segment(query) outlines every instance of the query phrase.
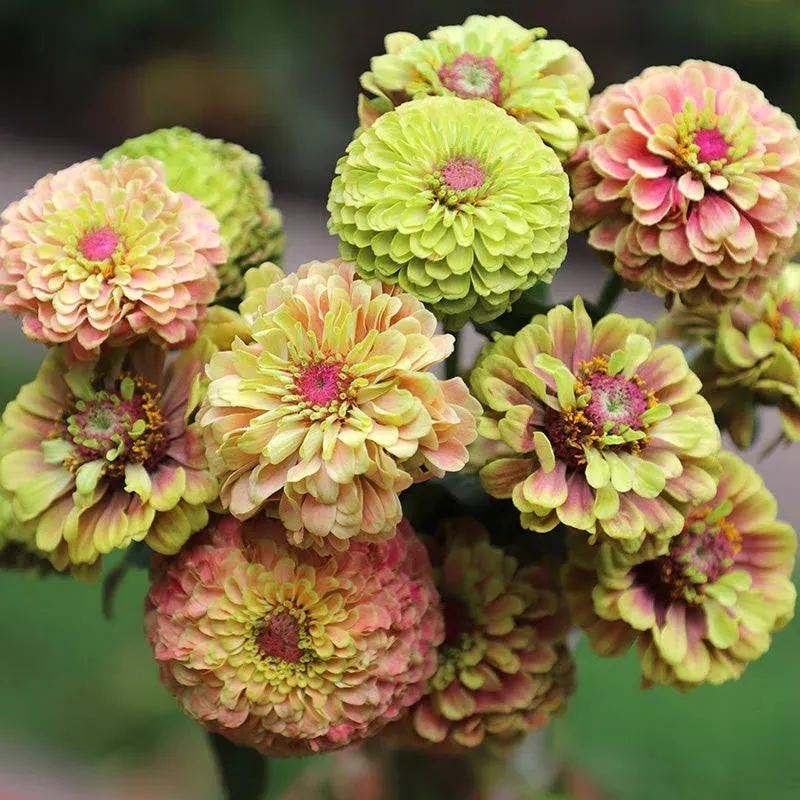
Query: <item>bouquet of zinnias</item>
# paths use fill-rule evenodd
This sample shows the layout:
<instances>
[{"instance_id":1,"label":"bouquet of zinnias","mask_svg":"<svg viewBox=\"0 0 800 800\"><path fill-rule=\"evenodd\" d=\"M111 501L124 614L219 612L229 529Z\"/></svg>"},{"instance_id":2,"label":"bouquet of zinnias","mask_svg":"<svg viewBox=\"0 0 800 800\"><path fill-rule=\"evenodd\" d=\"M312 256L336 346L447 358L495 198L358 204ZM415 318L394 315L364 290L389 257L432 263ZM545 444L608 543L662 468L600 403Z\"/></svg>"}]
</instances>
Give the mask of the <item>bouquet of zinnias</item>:
<instances>
[{"instance_id":1,"label":"bouquet of zinnias","mask_svg":"<svg viewBox=\"0 0 800 800\"><path fill-rule=\"evenodd\" d=\"M1 215L0 308L20 316L25 335L49 348L38 374L6 408L0 429L0 542L3 564L97 579L104 554L127 549L124 563L105 578L108 601L122 569L149 562L151 582L143 620L162 682L187 714L209 729L224 767L233 743L273 756L313 754L361 743L371 737L438 756L464 755L480 745L502 754L563 710L576 681L567 635L580 628L600 656L617 656L636 644L644 683L685 689L735 679L793 616L795 533L776 518L776 502L753 469L720 447L720 425L740 448L751 445L759 407L779 408L786 442L800 437L800 267L791 265L800 219L800 136L793 120L728 68L700 60L651 69L590 99L593 75L576 49L501 17L473 17L428 36L393 33L361 79L360 126L336 168L327 208L342 258L281 272L282 225L255 154L177 127L131 139L103 156L46 176ZM584 231L611 271L600 299L550 305L547 288L565 258L568 231ZM670 311L658 326L610 312L624 288L662 294ZM462 379L457 346L461 329L471 324L488 340ZM684 341L686 353L656 335Z\"/></svg>"}]
</instances>

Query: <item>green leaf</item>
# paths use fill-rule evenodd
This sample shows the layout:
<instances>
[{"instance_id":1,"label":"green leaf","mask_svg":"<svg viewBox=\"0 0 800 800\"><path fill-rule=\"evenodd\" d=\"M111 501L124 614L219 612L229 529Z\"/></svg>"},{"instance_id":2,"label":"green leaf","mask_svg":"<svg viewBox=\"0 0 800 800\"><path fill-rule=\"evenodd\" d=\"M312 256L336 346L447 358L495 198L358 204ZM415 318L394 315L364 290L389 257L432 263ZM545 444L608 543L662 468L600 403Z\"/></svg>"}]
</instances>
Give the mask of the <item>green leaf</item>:
<instances>
[{"instance_id":1,"label":"green leaf","mask_svg":"<svg viewBox=\"0 0 800 800\"><path fill-rule=\"evenodd\" d=\"M208 733L209 742L215 758L220 775L226 800L264 800L268 788L268 759L253 749L238 746L223 736L215 733Z\"/></svg>"}]
</instances>

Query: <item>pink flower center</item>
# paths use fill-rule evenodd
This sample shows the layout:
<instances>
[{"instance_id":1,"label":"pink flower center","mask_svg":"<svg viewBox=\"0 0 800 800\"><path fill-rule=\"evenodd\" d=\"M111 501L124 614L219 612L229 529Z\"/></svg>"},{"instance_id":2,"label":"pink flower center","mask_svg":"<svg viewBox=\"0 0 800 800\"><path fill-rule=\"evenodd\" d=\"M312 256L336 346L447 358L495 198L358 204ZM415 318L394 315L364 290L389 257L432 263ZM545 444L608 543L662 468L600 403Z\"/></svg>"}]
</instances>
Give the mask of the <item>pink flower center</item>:
<instances>
[{"instance_id":1,"label":"pink flower center","mask_svg":"<svg viewBox=\"0 0 800 800\"><path fill-rule=\"evenodd\" d=\"M707 129L701 129L696 132L694 136L694 142L699 148L697 156L700 161L707 163L713 161L722 160L726 159L730 145L717 127Z\"/></svg>"},{"instance_id":2,"label":"pink flower center","mask_svg":"<svg viewBox=\"0 0 800 800\"><path fill-rule=\"evenodd\" d=\"M82 255L88 260L97 262L106 260L114 253L120 242L120 238L116 232L107 226L84 235L78 243L78 247Z\"/></svg>"},{"instance_id":3,"label":"pink flower center","mask_svg":"<svg viewBox=\"0 0 800 800\"><path fill-rule=\"evenodd\" d=\"M648 401L639 385L621 374L611 376L600 372L593 373L586 384L591 390L591 400L583 411L599 433L604 431L606 423L613 423L608 432L617 433L622 425L639 431L642 427L640 416L648 407Z\"/></svg>"},{"instance_id":4,"label":"pink flower center","mask_svg":"<svg viewBox=\"0 0 800 800\"><path fill-rule=\"evenodd\" d=\"M443 183L449 189L459 192L480 187L484 183L485 173L478 160L462 157L457 157L451 159L442 166L440 170Z\"/></svg>"},{"instance_id":5,"label":"pink flower center","mask_svg":"<svg viewBox=\"0 0 800 800\"><path fill-rule=\"evenodd\" d=\"M76 400L70 413L54 432L56 437L71 442L76 449L65 458L64 465L73 472L86 462L100 460L107 461L104 474L111 478L123 478L125 463L137 463L152 468L164 457L169 443L166 433L167 424L159 407L161 396L156 386L137 376L123 376L117 388L96 391L93 397Z\"/></svg>"},{"instance_id":6,"label":"pink flower center","mask_svg":"<svg viewBox=\"0 0 800 800\"><path fill-rule=\"evenodd\" d=\"M646 441L646 432L649 426L642 422L642 414L656 402L653 393L645 389L642 380L637 376L627 377L621 374L608 375L608 357L602 356L582 363L574 387L575 396L581 400L576 405L558 410L548 408L545 413L544 428L557 458L575 469L583 470L586 466L586 448L602 449L609 448L615 451L636 452ZM632 436L624 441L607 441L607 436L627 436L632 431L643 431L645 435Z\"/></svg>"},{"instance_id":7,"label":"pink flower center","mask_svg":"<svg viewBox=\"0 0 800 800\"><path fill-rule=\"evenodd\" d=\"M501 100L500 84L503 74L492 57L478 57L468 53L464 53L449 63L442 66L437 73L443 87L464 98L485 98L499 105Z\"/></svg>"},{"instance_id":8,"label":"pink flower center","mask_svg":"<svg viewBox=\"0 0 800 800\"><path fill-rule=\"evenodd\" d=\"M342 372L342 365L335 362L320 362L309 366L302 370L296 380L298 389L312 405L324 407L337 399L345 387L341 376Z\"/></svg>"},{"instance_id":9,"label":"pink flower center","mask_svg":"<svg viewBox=\"0 0 800 800\"><path fill-rule=\"evenodd\" d=\"M296 619L288 611L279 611L271 616L255 640L262 653L268 657L273 657L289 663L299 663L303 652L299 644L300 638L300 628Z\"/></svg>"},{"instance_id":10,"label":"pink flower center","mask_svg":"<svg viewBox=\"0 0 800 800\"><path fill-rule=\"evenodd\" d=\"M637 582L647 586L663 610L670 602L680 600L695 604L703 601L705 585L714 583L735 567L735 558L741 549L741 536L733 525L725 518L711 523L706 519L713 510L709 507L690 512L683 533L671 540L669 553L654 560L642 563L636 569Z\"/></svg>"}]
</instances>

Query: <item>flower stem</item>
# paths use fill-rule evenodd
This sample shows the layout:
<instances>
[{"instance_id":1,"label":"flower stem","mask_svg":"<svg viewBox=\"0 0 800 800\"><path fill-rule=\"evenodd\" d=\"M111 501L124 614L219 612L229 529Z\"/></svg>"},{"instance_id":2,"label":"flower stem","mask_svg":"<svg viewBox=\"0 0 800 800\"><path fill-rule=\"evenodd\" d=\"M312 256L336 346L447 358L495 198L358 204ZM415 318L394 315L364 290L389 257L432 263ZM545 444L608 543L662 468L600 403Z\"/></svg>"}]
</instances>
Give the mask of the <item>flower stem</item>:
<instances>
[{"instance_id":1,"label":"flower stem","mask_svg":"<svg viewBox=\"0 0 800 800\"><path fill-rule=\"evenodd\" d=\"M445 376L447 380L460 375L459 367L460 359L460 331L456 331L452 333L454 340L454 347L452 352L447 358L445 362Z\"/></svg>"},{"instance_id":2,"label":"flower stem","mask_svg":"<svg viewBox=\"0 0 800 800\"><path fill-rule=\"evenodd\" d=\"M603 286L599 297L597 301L589 307L591 317L595 322L610 312L616 304L623 292L625 287L623 278L613 272L607 279Z\"/></svg>"}]
</instances>

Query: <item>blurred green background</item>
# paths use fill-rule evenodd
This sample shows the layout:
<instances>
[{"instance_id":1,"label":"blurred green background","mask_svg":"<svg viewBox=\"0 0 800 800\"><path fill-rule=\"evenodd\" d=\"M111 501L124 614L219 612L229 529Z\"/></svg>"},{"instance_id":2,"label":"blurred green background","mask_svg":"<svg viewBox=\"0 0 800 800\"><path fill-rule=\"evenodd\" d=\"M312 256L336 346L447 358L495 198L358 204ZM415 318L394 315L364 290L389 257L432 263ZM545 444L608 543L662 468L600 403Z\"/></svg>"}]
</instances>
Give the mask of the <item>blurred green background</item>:
<instances>
[{"instance_id":1,"label":"blurred green background","mask_svg":"<svg viewBox=\"0 0 800 800\"><path fill-rule=\"evenodd\" d=\"M580 48L596 75L596 90L633 76L646 66L698 56L729 64L790 113L800 114L800 0L628 0L482 3L409 0L393 5L370 2L272 2L268 0L0 0L0 199L6 204L25 188L9 178L15 170L33 178L51 169L57 153L98 154L126 137L163 125L180 124L242 143L263 156L267 179L303 220L293 225L297 244L323 241L323 204L334 165L354 129L358 77L389 31L409 30L423 36L436 25L458 23L469 13L505 13L528 27L542 26ZM182 716L159 683L140 624L146 576L130 575L119 592L114 622L102 619L98 588L58 578L39 581L23 575L0 574L0 800L213 800L220 797L202 731ZM796 676L800 662L800 626L793 624L777 637L773 649L735 684L684 695L666 690L639 691L636 657L603 661L578 647L580 688L553 734L556 753L591 774L610 800L795 800L800 797L800 690ZM35 371L40 354L7 325L0 329L0 401L4 404ZM783 517L800 524L800 507L794 498L796 457L782 453L763 465L768 485L780 495ZM275 793L299 765L288 761L272 770ZM631 300L634 311L647 301Z\"/></svg>"}]
</instances>

